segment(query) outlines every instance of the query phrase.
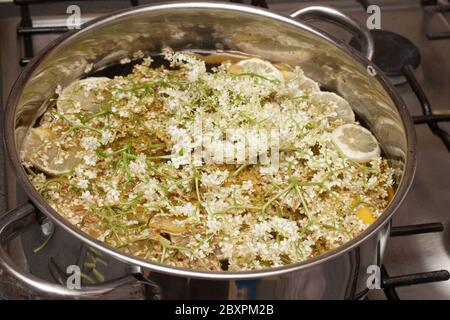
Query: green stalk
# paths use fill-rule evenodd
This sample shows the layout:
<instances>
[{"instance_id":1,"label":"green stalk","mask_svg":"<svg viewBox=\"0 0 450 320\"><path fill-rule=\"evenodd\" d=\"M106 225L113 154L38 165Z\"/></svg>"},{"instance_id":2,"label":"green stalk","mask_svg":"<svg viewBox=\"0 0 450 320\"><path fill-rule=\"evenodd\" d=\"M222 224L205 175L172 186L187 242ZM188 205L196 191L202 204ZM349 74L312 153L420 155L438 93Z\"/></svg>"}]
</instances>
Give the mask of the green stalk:
<instances>
[{"instance_id":1,"label":"green stalk","mask_svg":"<svg viewBox=\"0 0 450 320\"><path fill-rule=\"evenodd\" d=\"M94 269L96 268L92 269L92 272L95 278L100 282L104 282L105 280L105 278L103 274L96 269Z\"/></svg>"},{"instance_id":2,"label":"green stalk","mask_svg":"<svg viewBox=\"0 0 450 320\"><path fill-rule=\"evenodd\" d=\"M221 214L225 214L232 210L238 209L255 210L261 210L261 207L254 206L250 205L241 205L237 204L239 205L234 205L227 208L226 209L214 212L214 215Z\"/></svg>"},{"instance_id":3,"label":"green stalk","mask_svg":"<svg viewBox=\"0 0 450 320\"><path fill-rule=\"evenodd\" d=\"M34 249L33 251L35 254L39 252L43 249L44 249L46 245L47 245L49 241L52 237L54 233L54 228L49 235L44 241L41 245Z\"/></svg>"},{"instance_id":4,"label":"green stalk","mask_svg":"<svg viewBox=\"0 0 450 320\"><path fill-rule=\"evenodd\" d=\"M95 128L82 124L74 124L63 115L57 112L56 114L62 119L69 124L72 128L77 129L85 129L93 131L97 133L102 134L103 131L99 129Z\"/></svg>"},{"instance_id":5,"label":"green stalk","mask_svg":"<svg viewBox=\"0 0 450 320\"><path fill-rule=\"evenodd\" d=\"M274 83L275 84L280 84L280 81L275 79L270 79L261 75L254 73L239 73L235 74L229 74L229 76L234 77L244 76L257 78Z\"/></svg>"},{"instance_id":6,"label":"green stalk","mask_svg":"<svg viewBox=\"0 0 450 320\"><path fill-rule=\"evenodd\" d=\"M231 177L235 177L236 176L246 168L249 165L245 163L241 165L237 170L232 173Z\"/></svg>"},{"instance_id":7,"label":"green stalk","mask_svg":"<svg viewBox=\"0 0 450 320\"><path fill-rule=\"evenodd\" d=\"M80 275L82 279L88 282L88 283L94 285L92 284L96 284L96 281L94 279L87 275L83 273L80 274Z\"/></svg>"},{"instance_id":8,"label":"green stalk","mask_svg":"<svg viewBox=\"0 0 450 320\"><path fill-rule=\"evenodd\" d=\"M85 268L90 269L94 269L96 266L96 264L92 262L85 262L84 265Z\"/></svg>"},{"instance_id":9,"label":"green stalk","mask_svg":"<svg viewBox=\"0 0 450 320\"><path fill-rule=\"evenodd\" d=\"M290 192L294 186L295 185L291 184L290 185L271 198L265 203L261 209L261 213L264 214L268 206L269 206L276 200L282 196Z\"/></svg>"},{"instance_id":10,"label":"green stalk","mask_svg":"<svg viewBox=\"0 0 450 320\"><path fill-rule=\"evenodd\" d=\"M197 199L199 204L202 205L203 202L202 202L199 189L199 180L197 174L195 174L194 177L194 181L196 193Z\"/></svg>"}]
</instances>

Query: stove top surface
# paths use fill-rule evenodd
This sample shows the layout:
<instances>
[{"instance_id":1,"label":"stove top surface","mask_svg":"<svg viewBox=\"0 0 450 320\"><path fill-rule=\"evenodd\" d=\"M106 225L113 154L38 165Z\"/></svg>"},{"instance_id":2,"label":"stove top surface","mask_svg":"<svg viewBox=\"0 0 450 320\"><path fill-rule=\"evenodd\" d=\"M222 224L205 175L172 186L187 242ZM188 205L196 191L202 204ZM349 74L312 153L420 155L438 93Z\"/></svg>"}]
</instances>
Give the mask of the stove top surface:
<instances>
[{"instance_id":1,"label":"stove top surface","mask_svg":"<svg viewBox=\"0 0 450 320\"><path fill-rule=\"evenodd\" d=\"M392 238L389 241L384 264L390 276L445 269L450 269L450 173L450 155L440 139L433 135L427 125L416 125L418 145L417 150L418 167L413 185L404 203L393 219L393 226L435 222L441 222L445 228L443 232ZM450 39L435 41L428 40L424 31L425 24L434 30L450 32L450 13L428 15L418 1L393 1L371 1L381 6L381 29L399 34L413 43L419 50L421 59L415 73L419 82L436 111L449 113L450 89ZM57 229L45 249L46 254L32 253L46 238L39 226L35 226L12 244L12 255L16 261L36 275L54 282L55 274L61 266L88 261L92 258L92 253L76 240ZM16 28L19 18L10 18L0 21L0 32L1 94L3 104L11 87L21 70L19 60L23 55L22 41L16 34ZM286 13L311 5L333 5L365 24L368 15L357 1L308 1L299 3L298 1L268 1L269 7L276 12ZM401 299L450 299L450 281L397 288L397 293ZM13 208L19 203L25 202L26 198L14 182L14 178L6 162L5 171L1 173L7 177L8 185L0 183L0 196L8 195L3 202L6 208ZM422 114L420 105L409 85L403 81L397 88L413 116ZM58 35L33 35L33 45L35 53ZM108 261L109 266L108 271L115 270L107 276L115 277L127 271L122 264ZM65 17L44 17L36 18L36 24L61 24ZM369 294L369 299L386 299L381 290L372 290ZM334 28L329 30L336 36L349 40L349 36ZM78 252L77 261L72 261L74 257L73 252ZM450 124L443 124L444 129L450 129ZM66 250L60 250L63 244Z\"/></svg>"}]
</instances>

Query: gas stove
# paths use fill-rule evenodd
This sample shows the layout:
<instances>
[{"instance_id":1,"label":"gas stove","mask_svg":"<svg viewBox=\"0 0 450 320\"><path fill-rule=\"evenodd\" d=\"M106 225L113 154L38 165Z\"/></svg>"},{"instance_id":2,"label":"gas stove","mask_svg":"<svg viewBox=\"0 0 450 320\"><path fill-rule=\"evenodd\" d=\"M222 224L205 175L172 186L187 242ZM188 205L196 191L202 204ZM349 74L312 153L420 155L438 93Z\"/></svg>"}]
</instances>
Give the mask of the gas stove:
<instances>
[{"instance_id":1,"label":"gas stove","mask_svg":"<svg viewBox=\"0 0 450 320\"><path fill-rule=\"evenodd\" d=\"M374 62L388 75L405 102L415 121L418 143L418 167L413 185L404 203L393 219L393 226L382 270L382 290L371 290L365 298L372 299L450 299L450 276L446 269L450 269L450 220L448 211L450 207L450 176L448 172L450 165L450 115L450 60L450 5L447 1L375 0L311 1L279 1L253 0L246 3L267 8L276 12L286 14L311 5L328 5L339 9L365 24L368 16L367 9L370 5L377 5L381 10L381 30L372 31L375 42ZM55 227L48 220L36 223L19 237L11 241L9 249L12 258L21 267L42 279L56 283L64 280L66 266L74 264L83 266L84 282L93 284L125 275L129 270L125 264L102 256L65 232ZM66 30L65 23L67 17L64 10L58 15L30 15L30 7L37 7L48 1L36 1L16 0L16 4L20 7L21 16L8 18L0 21L1 98L4 103L12 85L22 69L39 50ZM27 201L26 195L17 184L7 161L2 153L5 183L0 186L3 210L11 209ZM116 1L108 4L100 14L97 7L94 13L82 12L82 23L109 11L118 6L137 5L138 1ZM329 25L317 25L335 36L353 44L351 36ZM3 298L17 298L13 295L3 293ZM140 0L139 4L149 3Z\"/></svg>"}]
</instances>

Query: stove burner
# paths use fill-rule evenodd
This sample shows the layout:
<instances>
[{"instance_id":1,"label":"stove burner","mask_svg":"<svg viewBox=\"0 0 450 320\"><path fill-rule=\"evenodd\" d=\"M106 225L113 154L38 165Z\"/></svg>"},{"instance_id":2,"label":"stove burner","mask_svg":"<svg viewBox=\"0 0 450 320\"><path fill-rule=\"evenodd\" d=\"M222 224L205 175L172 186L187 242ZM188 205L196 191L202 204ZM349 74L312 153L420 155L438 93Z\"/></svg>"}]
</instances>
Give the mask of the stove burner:
<instances>
[{"instance_id":1,"label":"stove burner","mask_svg":"<svg viewBox=\"0 0 450 320\"><path fill-rule=\"evenodd\" d=\"M407 65L411 65L414 69L418 67L421 59L419 50L410 40L398 34L389 31L379 30L372 30L371 34L373 38L375 46L373 61L388 77L397 77L402 76L402 69ZM358 50L358 45L354 37L349 44Z\"/></svg>"}]
</instances>

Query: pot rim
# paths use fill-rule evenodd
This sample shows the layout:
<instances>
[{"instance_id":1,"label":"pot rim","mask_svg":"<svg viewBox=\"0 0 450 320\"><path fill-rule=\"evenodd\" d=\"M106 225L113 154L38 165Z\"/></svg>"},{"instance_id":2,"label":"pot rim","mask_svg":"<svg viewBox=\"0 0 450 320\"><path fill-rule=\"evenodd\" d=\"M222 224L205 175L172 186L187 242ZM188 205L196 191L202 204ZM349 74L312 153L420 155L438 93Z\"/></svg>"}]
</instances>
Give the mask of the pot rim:
<instances>
[{"instance_id":1,"label":"pot rim","mask_svg":"<svg viewBox=\"0 0 450 320\"><path fill-rule=\"evenodd\" d=\"M414 176L416 165L415 151L416 147L415 131L412 119L404 103L383 73L360 53L344 43L337 41L327 34L286 16L274 13L268 10L240 4L204 2L190 2L186 3L170 3L146 5L125 9L93 20L84 25L81 29L68 32L48 45L28 64L14 84L7 100L4 121L4 139L9 159L21 185L35 206L59 226L85 243L117 259L132 265L158 272L178 276L215 280L234 280L255 279L276 276L305 269L336 258L359 246L362 242L371 237L387 223L403 201L410 187ZM174 267L136 257L122 252L92 237L79 229L54 210L41 196L33 186L28 178L19 158L15 142L15 110L24 85L27 80L43 59L49 55L55 47L78 35L121 17L147 12L177 9L211 9L242 12L270 19L306 30L324 39L340 49L359 63L365 66L371 65L376 71L376 77L395 104L401 117L407 139L407 153L404 169L399 185L391 202L379 218L362 233L345 244L316 257L284 266L251 271L230 272L226 271L206 271Z\"/></svg>"}]
</instances>

